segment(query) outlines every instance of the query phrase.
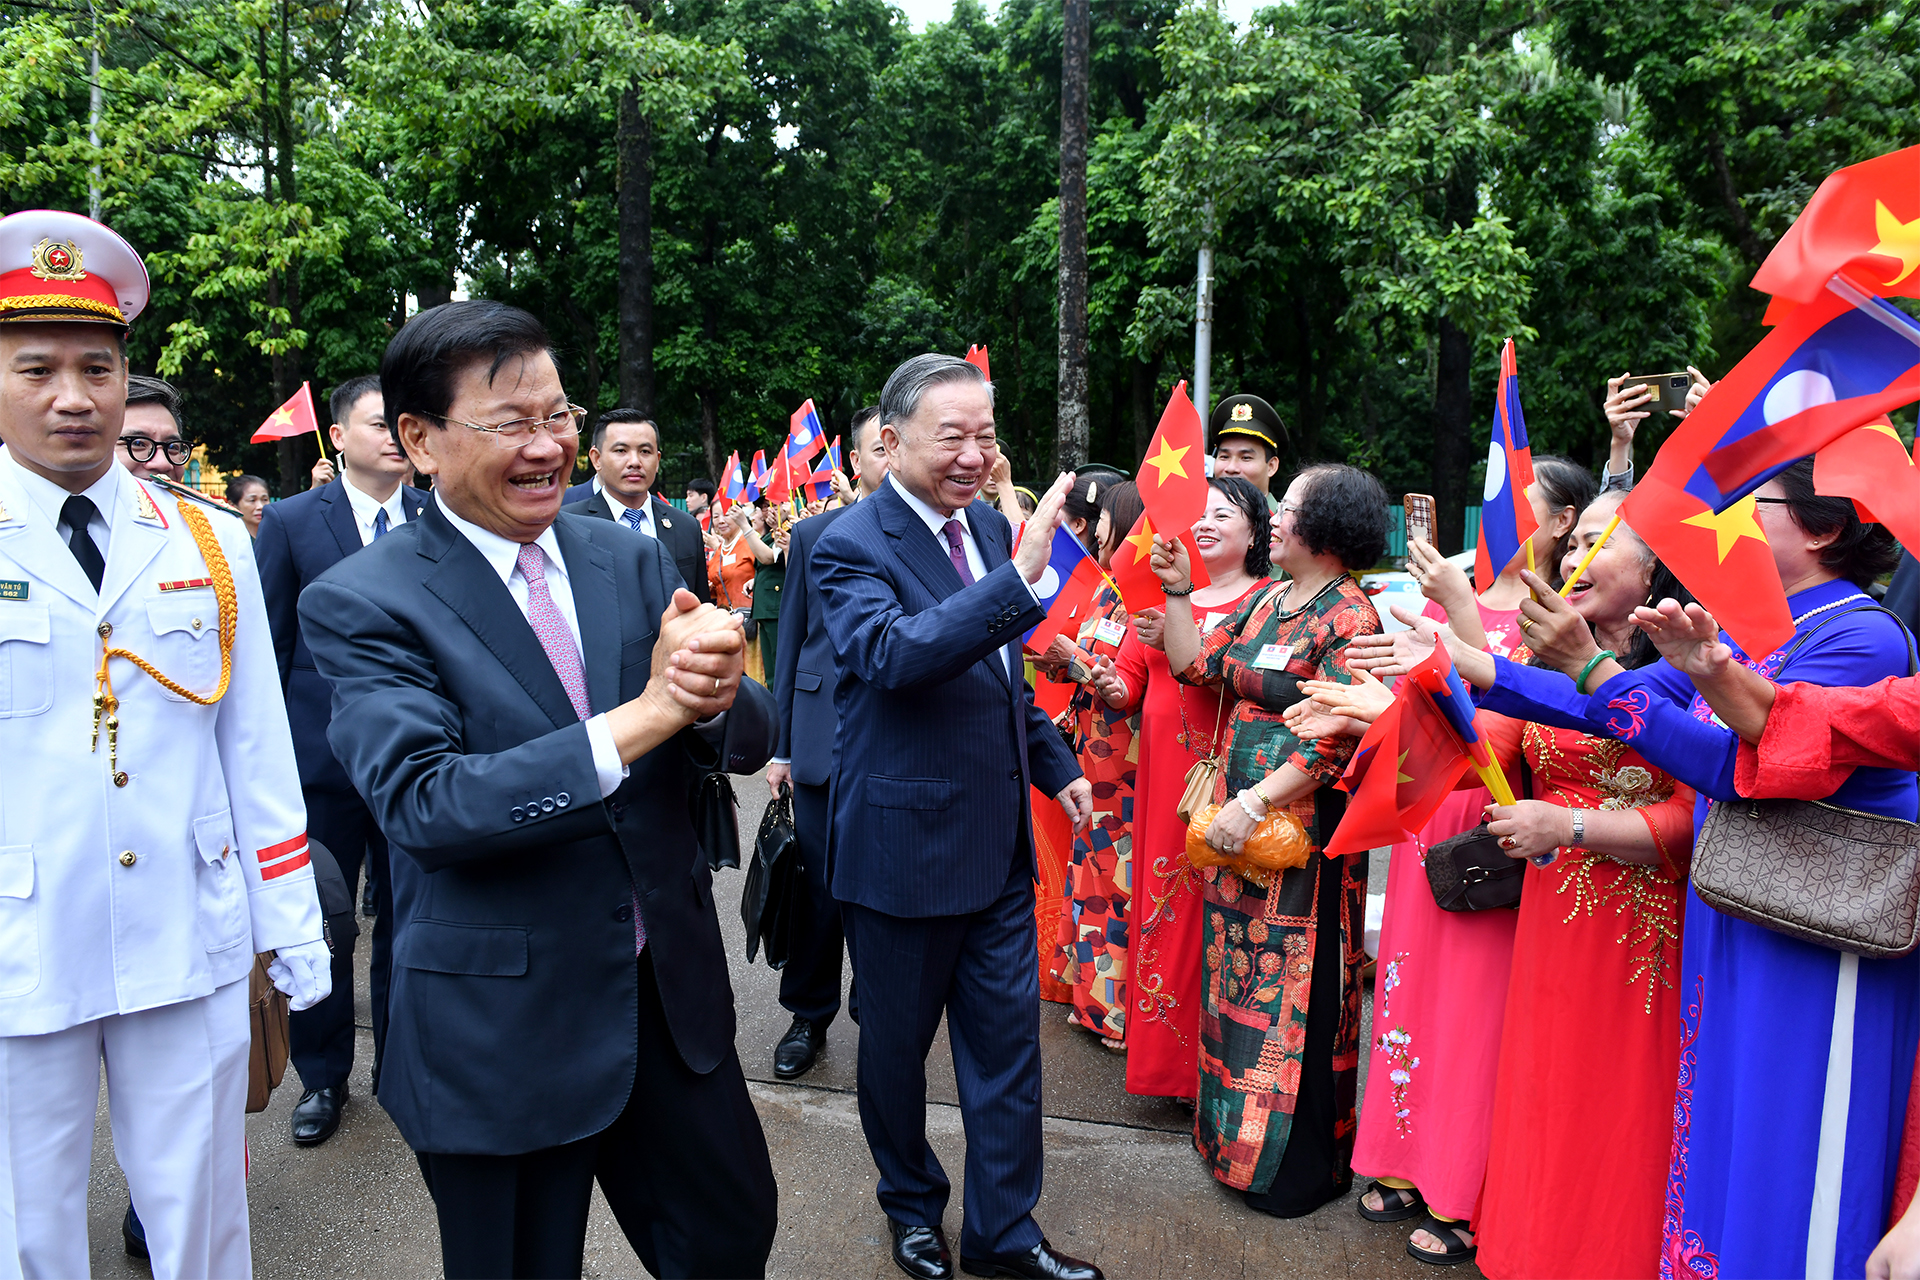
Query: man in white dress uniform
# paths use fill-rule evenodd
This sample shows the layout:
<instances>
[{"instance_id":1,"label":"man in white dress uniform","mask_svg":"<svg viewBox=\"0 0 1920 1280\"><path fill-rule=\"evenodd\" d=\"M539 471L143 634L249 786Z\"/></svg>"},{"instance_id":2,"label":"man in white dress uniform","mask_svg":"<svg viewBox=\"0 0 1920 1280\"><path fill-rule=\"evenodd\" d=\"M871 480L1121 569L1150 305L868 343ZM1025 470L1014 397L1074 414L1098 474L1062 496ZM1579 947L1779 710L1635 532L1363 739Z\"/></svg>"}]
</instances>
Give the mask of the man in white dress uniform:
<instances>
[{"instance_id":1,"label":"man in white dress uniform","mask_svg":"<svg viewBox=\"0 0 1920 1280\"><path fill-rule=\"evenodd\" d=\"M87 1187L100 1074L104 1063L116 1152L146 1225L155 1277L250 1276L244 1119L249 1053L248 978L256 952L278 949L272 976L300 1009L327 995L331 969L308 858L301 790L249 538L242 522L134 476L114 460L127 395L124 331L149 296L144 264L118 234L77 214L32 210L0 219L0 570L0 1138L0 1277L74 1277L88 1274Z\"/></svg>"}]
</instances>

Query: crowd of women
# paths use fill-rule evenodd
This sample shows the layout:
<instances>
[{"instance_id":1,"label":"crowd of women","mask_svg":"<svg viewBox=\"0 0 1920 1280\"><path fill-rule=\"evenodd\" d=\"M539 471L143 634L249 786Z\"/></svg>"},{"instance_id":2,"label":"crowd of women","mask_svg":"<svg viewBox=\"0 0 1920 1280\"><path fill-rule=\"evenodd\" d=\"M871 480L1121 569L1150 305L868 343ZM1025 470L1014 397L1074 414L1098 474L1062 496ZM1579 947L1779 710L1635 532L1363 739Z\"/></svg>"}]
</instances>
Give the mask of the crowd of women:
<instances>
[{"instance_id":1,"label":"crowd of women","mask_svg":"<svg viewBox=\"0 0 1920 1280\"><path fill-rule=\"evenodd\" d=\"M1062 722L1095 789L1095 826L1073 842L1041 948L1043 991L1072 1005L1068 1019L1126 1056L1127 1089L1192 1101L1195 1145L1216 1177L1274 1216L1304 1216L1369 1179L1355 1205L1368 1221L1407 1224L1412 1256L1505 1277L1858 1275L1920 1265L1898 1229L1920 1160L1906 1118L1920 1035L1920 955L1864 960L1714 911L1688 888L1692 849L1711 804L1784 793L1866 813L1915 820L1920 690L1856 692L1913 673L1912 636L1872 595L1900 548L1847 500L1817 496L1808 460L1758 489L1756 507L1794 616L1795 638L1770 655L1740 653L1626 524L1603 536L1626 492L1563 458L1535 458L1533 575L1516 565L1478 585L1417 537L1407 561L1429 604L1390 635L1355 575L1378 565L1388 548L1388 498L1375 478L1350 466L1317 463L1293 476L1276 508L1244 478L1217 476L1191 540L1211 584L1197 587L1186 544L1155 538L1152 559L1167 605L1132 614L1106 586L1076 634L1036 658L1038 677L1075 686ZM1474 691L1484 731L1519 800L1497 805L1473 775L1415 838L1391 849L1377 957L1362 949L1369 855L1322 855L1350 797L1334 785L1401 675L1441 643ZM1518 910L1442 911L1423 868L1431 845L1483 823L1526 872ZM1122 483L1077 485L1069 524L1107 568L1142 510L1137 489ZM1235 858L1271 811L1295 816L1315 851L1305 866L1268 873ZM1176 806L1196 761L1222 759L1206 841L1227 864L1195 867ZM1363 1027L1363 969L1375 959L1373 1021Z\"/></svg>"}]
</instances>

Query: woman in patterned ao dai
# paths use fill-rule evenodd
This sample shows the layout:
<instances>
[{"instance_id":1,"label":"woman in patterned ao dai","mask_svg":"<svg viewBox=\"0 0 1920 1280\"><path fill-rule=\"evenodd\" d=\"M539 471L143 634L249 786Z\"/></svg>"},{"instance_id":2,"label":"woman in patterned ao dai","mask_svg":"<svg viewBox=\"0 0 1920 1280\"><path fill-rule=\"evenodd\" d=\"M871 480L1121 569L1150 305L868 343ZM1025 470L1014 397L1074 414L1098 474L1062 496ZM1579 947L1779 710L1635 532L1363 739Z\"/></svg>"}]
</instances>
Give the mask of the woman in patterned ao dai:
<instances>
[{"instance_id":1,"label":"woman in patterned ao dai","mask_svg":"<svg viewBox=\"0 0 1920 1280\"><path fill-rule=\"evenodd\" d=\"M1678 974L1683 902L1693 838L1693 791L1616 740L1482 712L1479 719L1498 758L1511 763L1525 749L1535 798L1512 807L1490 806L1491 827L1512 856L1543 859L1526 870L1500 1042L1485 1185L1470 1234L1459 1228L1416 1233L1408 1251L1427 1261L1463 1261L1474 1255L1487 1277L1653 1277L1659 1269L1681 1020ZM1632 629L1631 613L1653 590L1672 595L1681 588L1624 525L1580 576L1572 605L1602 646L1618 649L1629 669L1659 661L1651 644ZM1385 647L1354 646L1352 666L1394 674L1442 633L1463 676L1482 688L1492 683L1494 658L1428 623L1393 646L1399 661L1371 656ZM1620 494L1605 494L1582 514L1561 570L1570 573L1610 519ZM1577 1231L1541 1204L1576 1187L1582 1207ZM1355 699L1346 686L1316 686L1310 691L1340 713ZM1603 1103L1607 1116L1605 1140L1595 1140L1593 1111ZM1390 997L1383 991L1375 1025L1391 1027Z\"/></svg>"},{"instance_id":2,"label":"woman in patterned ao dai","mask_svg":"<svg viewBox=\"0 0 1920 1280\"><path fill-rule=\"evenodd\" d=\"M1270 807L1285 806L1302 822L1312 848L1307 866L1271 875L1212 866L1201 872L1203 972L1195 1141L1217 1179L1244 1192L1248 1206L1281 1217L1301 1217L1350 1188L1359 1041L1366 854L1330 858L1319 853L1343 810L1344 794L1333 788L1351 754L1352 742L1302 743L1281 719L1305 678L1346 679L1345 648L1355 636L1379 630L1378 614L1350 572L1374 564L1386 548L1385 494L1374 477L1350 467L1323 464L1296 475L1270 522L1272 560L1292 578L1285 590L1258 594L1203 638L1192 614L1186 550L1157 536L1152 565L1170 591L1163 639L1170 666L1187 683L1228 686L1240 697L1231 714L1226 760L1216 798L1223 806L1205 836L1216 849L1234 854Z\"/></svg>"}]
</instances>

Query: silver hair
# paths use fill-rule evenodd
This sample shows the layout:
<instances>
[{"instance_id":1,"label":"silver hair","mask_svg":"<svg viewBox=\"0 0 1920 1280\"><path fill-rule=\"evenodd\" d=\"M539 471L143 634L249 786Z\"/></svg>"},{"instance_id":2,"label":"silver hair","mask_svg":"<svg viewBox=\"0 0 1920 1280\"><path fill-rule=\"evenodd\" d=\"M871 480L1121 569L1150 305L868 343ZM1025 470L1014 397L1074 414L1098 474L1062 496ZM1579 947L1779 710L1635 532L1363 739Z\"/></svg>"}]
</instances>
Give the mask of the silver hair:
<instances>
[{"instance_id":1,"label":"silver hair","mask_svg":"<svg viewBox=\"0 0 1920 1280\"><path fill-rule=\"evenodd\" d=\"M952 382L973 381L985 387L992 405L993 385L978 367L959 357L927 353L909 359L897 367L887 380L880 397L880 422L892 425L898 430L915 414L926 392L932 387Z\"/></svg>"}]
</instances>

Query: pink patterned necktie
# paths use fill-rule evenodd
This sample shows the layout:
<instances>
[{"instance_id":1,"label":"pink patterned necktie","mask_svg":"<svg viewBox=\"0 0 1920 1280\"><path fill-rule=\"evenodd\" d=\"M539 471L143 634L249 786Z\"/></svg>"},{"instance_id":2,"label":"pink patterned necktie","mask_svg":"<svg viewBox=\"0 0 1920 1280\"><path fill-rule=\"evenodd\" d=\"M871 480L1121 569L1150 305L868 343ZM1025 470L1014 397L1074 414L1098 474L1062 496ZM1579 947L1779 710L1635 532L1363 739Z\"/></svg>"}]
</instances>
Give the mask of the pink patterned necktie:
<instances>
[{"instance_id":1,"label":"pink patterned necktie","mask_svg":"<svg viewBox=\"0 0 1920 1280\"><path fill-rule=\"evenodd\" d=\"M581 656L569 625L554 603L545 575L546 553L536 544L522 544L516 563L528 587L528 621L561 682L578 717L584 721L591 715ZM639 905L636 886L634 890L633 913L636 955L645 949L646 931Z\"/></svg>"}]
</instances>

